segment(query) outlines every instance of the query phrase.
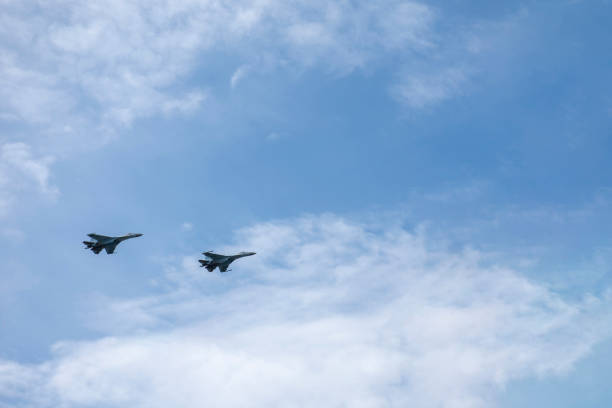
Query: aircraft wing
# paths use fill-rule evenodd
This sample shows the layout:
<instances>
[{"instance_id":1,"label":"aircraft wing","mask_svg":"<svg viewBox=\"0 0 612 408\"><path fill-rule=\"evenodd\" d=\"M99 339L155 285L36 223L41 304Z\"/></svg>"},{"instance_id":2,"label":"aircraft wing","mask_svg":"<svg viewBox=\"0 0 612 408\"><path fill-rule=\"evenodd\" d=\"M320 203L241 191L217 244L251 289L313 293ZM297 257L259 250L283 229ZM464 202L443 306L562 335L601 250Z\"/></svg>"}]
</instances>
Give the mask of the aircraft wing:
<instances>
[{"instance_id":1,"label":"aircraft wing","mask_svg":"<svg viewBox=\"0 0 612 408\"><path fill-rule=\"evenodd\" d=\"M88 234L88 236L97 241L102 241L111 239L111 237L100 235L92 233L90 234Z\"/></svg>"},{"instance_id":2,"label":"aircraft wing","mask_svg":"<svg viewBox=\"0 0 612 408\"><path fill-rule=\"evenodd\" d=\"M219 268L220 272L226 272L228 267L230 266L226 264L224 265L219 265Z\"/></svg>"},{"instance_id":3,"label":"aircraft wing","mask_svg":"<svg viewBox=\"0 0 612 408\"><path fill-rule=\"evenodd\" d=\"M213 252L209 251L205 252L202 253L213 260L222 259L222 258L226 258L226 256L217 254Z\"/></svg>"},{"instance_id":4,"label":"aircraft wing","mask_svg":"<svg viewBox=\"0 0 612 408\"><path fill-rule=\"evenodd\" d=\"M104 249L106 250L107 254L113 254L115 249L117 245L117 243L114 244L105 246Z\"/></svg>"}]
</instances>

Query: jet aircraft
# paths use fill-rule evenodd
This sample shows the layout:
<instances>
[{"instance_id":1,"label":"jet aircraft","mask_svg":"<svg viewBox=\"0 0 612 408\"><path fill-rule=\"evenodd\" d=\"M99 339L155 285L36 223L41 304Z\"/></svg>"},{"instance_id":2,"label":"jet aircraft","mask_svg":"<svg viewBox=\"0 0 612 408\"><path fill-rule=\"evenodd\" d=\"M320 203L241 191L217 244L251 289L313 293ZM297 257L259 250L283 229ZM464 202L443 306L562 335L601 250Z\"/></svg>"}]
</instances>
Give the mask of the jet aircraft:
<instances>
[{"instance_id":1,"label":"jet aircraft","mask_svg":"<svg viewBox=\"0 0 612 408\"><path fill-rule=\"evenodd\" d=\"M237 259L248 256L255 255L255 252L241 252L237 254L233 255L223 255L217 254L211 251L203 252L203 254L209 259L203 260L199 260L201 267L205 267L209 272L213 272L216 267L219 267L220 272L232 271L227 269L231 263Z\"/></svg>"},{"instance_id":2,"label":"jet aircraft","mask_svg":"<svg viewBox=\"0 0 612 408\"><path fill-rule=\"evenodd\" d=\"M91 249L95 254L99 254L103 248L106 250L107 254L113 254L116 247L119 243L125 240L133 238L142 236L144 234L136 233L130 233L126 235L117 237L112 237L100 235L93 233L88 234L88 236L97 242L87 241L82 241L86 245L86 249Z\"/></svg>"}]
</instances>

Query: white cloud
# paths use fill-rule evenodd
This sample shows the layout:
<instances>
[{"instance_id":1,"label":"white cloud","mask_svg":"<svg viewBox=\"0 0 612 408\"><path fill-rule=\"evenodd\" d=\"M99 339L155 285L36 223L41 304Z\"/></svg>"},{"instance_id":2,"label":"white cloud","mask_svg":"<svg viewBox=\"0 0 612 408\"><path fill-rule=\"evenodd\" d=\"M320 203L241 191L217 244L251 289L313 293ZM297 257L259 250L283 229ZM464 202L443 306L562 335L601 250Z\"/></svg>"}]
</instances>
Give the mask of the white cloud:
<instances>
[{"instance_id":1,"label":"white cloud","mask_svg":"<svg viewBox=\"0 0 612 408\"><path fill-rule=\"evenodd\" d=\"M232 75L231 79L230 80L230 84L231 88L235 88L241 80L245 78L250 68L248 65L243 65L236 69L236 70Z\"/></svg>"},{"instance_id":2,"label":"white cloud","mask_svg":"<svg viewBox=\"0 0 612 408\"><path fill-rule=\"evenodd\" d=\"M339 72L347 72L365 65L385 52L426 47L429 43L428 32L433 16L428 6L412 2L388 0L376 5L368 3L356 4L326 0L286 2L275 0L237 0L221 3L209 0L155 1L120 1L76 2L69 0L55 0L38 4L36 9L19 2L6 3L0 33L0 88L2 118L49 125L53 123L59 129L84 117L97 123L128 124L136 118L177 110L192 111L200 105L206 93L197 84L179 85L195 68L206 69L207 58L220 51L258 62L266 55L273 55L276 61L288 60L303 66L320 65ZM231 83L234 87L246 73L248 63L233 74Z\"/></svg>"},{"instance_id":3,"label":"white cloud","mask_svg":"<svg viewBox=\"0 0 612 408\"><path fill-rule=\"evenodd\" d=\"M468 80L469 76L466 70L461 68L450 68L438 72L430 73L417 73L411 72L404 74L400 82L394 85L393 93L395 94L396 98L410 107L418 109L434 105L453 97L459 94Z\"/></svg>"},{"instance_id":4,"label":"white cloud","mask_svg":"<svg viewBox=\"0 0 612 408\"><path fill-rule=\"evenodd\" d=\"M37 406L234 407L240 406L487 407L494 404L496 392L509 381L530 376L544 376L566 372L598 342L610 336L610 296L571 302L513 270L485 263L476 251L452 252L429 241L422 234L405 231L395 225L364 225L329 215L256 225L238 232L237 245L223 250L254 249L258 255L237 262L231 274L201 272L192 256L180 259L167 273L174 288L163 294L137 299L105 300L94 319L106 336L98 340L56 344L53 359L33 368L5 361L0 368L6 374L0 392L12 394L20 407L35 402ZM28 381L27 391L18 389Z\"/></svg>"},{"instance_id":5,"label":"white cloud","mask_svg":"<svg viewBox=\"0 0 612 408\"><path fill-rule=\"evenodd\" d=\"M270 141L274 141L278 140L281 136L277 133L275 132L271 132L266 136L266 140Z\"/></svg>"},{"instance_id":6,"label":"white cloud","mask_svg":"<svg viewBox=\"0 0 612 408\"><path fill-rule=\"evenodd\" d=\"M50 166L53 162L54 158L50 156L40 157L34 157L31 151L31 147L24 143L6 143L0 147L0 215L7 213L15 200L25 192L34 191L52 200L56 198L59 194L59 190L50 183Z\"/></svg>"},{"instance_id":7,"label":"white cloud","mask_svg":"<svg viewBox=\"0 0 612 408\"><path fill-rule=\"evenodd\" d=\"M184 231L189 231L193 230L193 224L189 222L185 222L181 225L181 229Z\"/></svg>"},{"instance_id":8,"label":"white cloud","mask_svg":"<svg viewBox=\"0 0 612 408\"><path fill-rule=\"evenodd\" d=\"M167 114L180 113L189 113L195 111L201 104L206 98L206 94L200 91L195 91L186 95L182 98L178 99L172 99L165 101L162 107L163 112Z\"/></svg>"},{"instance_id":9,"label":"white cloud","mask_svg":"<svg viewBox=\"0 0 612 408\"><path fill-rule=\"evenodd\" d=\"M421 193L416 195L421 196L427 201L456 203L458 201L473 201L484 193L489 186L487 181L481 180L472 180L466 184L456 185L446 185L444 189L428 193Z\"/></svg>"},{"instance_id":10,"label":"white cloud","mask_svg":"<svg viewBox=\"0 0 612 408\"><path fill-rule=\"evenodd\" d=\"M503 71L499 61L511 61L516 55L517 50L523 49L526 29L530 22L524 19L528 14L525 8L518 8L513 12L494 20L473 20L458 28L447 30L440 30L446 16L442 13L437 13L440 23L431 29L430 36L425 38L431 40L424 52L402 59L396 74L396 80L390 85L391 93L397 101L412 110L422 110L436 106L446 101L469 93L485 83L477 79L489 79Z\"/></svg>"},{"instance_id":11,"label":"white cloud","mask_svg":"<svg viewBox=\"0 0 612 408\"><path fill-rule=\"evenodd\" d=\"M0 235L1 235L7 240L18 243L23 242L26 236L24 232L22 230L14 228L3 228L1 229L0 230Z\"/></svg>"}]
</instances>

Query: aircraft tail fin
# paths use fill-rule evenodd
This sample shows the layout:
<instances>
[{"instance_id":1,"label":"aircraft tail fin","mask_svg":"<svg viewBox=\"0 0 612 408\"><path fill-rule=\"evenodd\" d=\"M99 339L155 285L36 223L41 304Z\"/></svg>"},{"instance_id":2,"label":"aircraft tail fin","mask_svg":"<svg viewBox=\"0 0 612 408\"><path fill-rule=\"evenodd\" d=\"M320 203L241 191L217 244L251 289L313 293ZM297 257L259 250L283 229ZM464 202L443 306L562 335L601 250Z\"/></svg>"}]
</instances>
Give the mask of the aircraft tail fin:
<instances>
[{"instance_id":1,"label":"aircraft tail fin","mask_svg":"<svg viewBox=\"0 0 612 408\"><path fill-rule=\"evenodd\" d=\"M209 264L210 262L206 260L197 260L200 262L200 266L203 267Z\"/></svg>"}]
</instances>

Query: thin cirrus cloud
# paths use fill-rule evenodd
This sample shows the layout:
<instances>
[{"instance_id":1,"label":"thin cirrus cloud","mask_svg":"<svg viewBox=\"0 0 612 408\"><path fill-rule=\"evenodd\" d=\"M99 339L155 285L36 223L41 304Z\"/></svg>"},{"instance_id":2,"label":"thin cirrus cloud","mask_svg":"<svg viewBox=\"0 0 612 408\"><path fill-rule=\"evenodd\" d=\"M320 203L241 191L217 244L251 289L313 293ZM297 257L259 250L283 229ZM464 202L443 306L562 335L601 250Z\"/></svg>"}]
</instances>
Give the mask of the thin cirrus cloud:
<instances>
[{"instance_id":1,"label":"thin cirrus cloud","mask_svg":"<svg viewBox=\"0 0 612 408\"><path fill-rule=\"evenodd\" d=\"M285 2L281 1L235 0L222 3L210 0L154 1L118 1L80 2L57 0L34 4L12 0L4 2L0 32L0 123L9 123L8 129L14 129L15 124L29 126L26 143L48 150L60 158L72 152L105 144L137 119L160 115L168 117L192 114L216 97L214 90L219 84L193 79L200 73L221 68L207 62L224 56L239 61L238 68L225 73L232 89L257 71L261 73L276 69L320 69L334 76L346 75L360 69L368 70L392 62L395 79L389 79L393 96L405 106L414 109L429 107L460 94L471 74L462 54L463 44L447 40L436 30L443 14L422 3L397 0L378 2L338 2L327 0ZM8 131L8 141L17 138Z\"/></svg>"},{"instance_id":2,"label":"thin cirrus cloud","mask_svg":"<svg viewBox=\"0 0 612 408\"><path fill-rule=\"evenodd\" d=\"M438 72L423 74L418 74L410 73L403 75L399 81L392 87L392 93L399 101L412 108L419 109L431 106L451 98L460 94L465 85L469 82L470 72L467 68L454 67L441 70Z\"/></svg>"},{"instance_id":3,"label":"thin cirrus cloud","mask_svg":"<svg viewBox=\"0 0 612 408\"><path fill-rule=\"evenodd\" d=\"M215 96L212 90L216 84L195 82L189 75L212 69L207 62L221 54L242 61L239 69L226 74L233 89L255 69L264 70L293 66L299 69L320 68L336 75L344 75L373 63L387 55L432 49L431 33L436 16L428 6L414 2L388 0L374 4L370 2L352 3L326 0L287 2L278 1L236 0L222 3L208 0L156 1L122 1L76 2L68 0L55 0L35 4L10 0L3 2L2 23L0 27L0 123L9 123L8 129L15 129L15 124L29 127L25 143L63 158L75 150L103 145L136 120L160 114L168 117L193 113ZM7 213L10 199L4 197L0 206ZM18 136L6 133L7 143ZM38 182L43 191L49 187Z\"/></svg>"},{"instance_id":4,"label":"thin cirrus cloud","mask_svg":"<svg viewBox=\"0 0 612 408\"><path fill-rule=\"evenodd\" d=\"M1 393L11 398L15 406L164 406L353 406L482 407L494 405L496 393L512 380L533 376L548 376L566 372L596 344L610 337L610 295L570 301L541 284L528 280L517 271L486 263L486 254L468 250L457 252L433 244L423 232L409 232L394 224L364 224L328 214L255 225L237 232L236 245L225 249L258 249L257 256L237 262L231 275L208 274L197 267L194 257L184 257L166 268L166 293L133 299L99 299L87 322L104 334L97 340L57 343L51 359L38 365L26 366L7 361L0 363ZM228 277L240 283L228 286Z\"/></svg>"},{"instance_id":5,"label":"thin cirrus cloud","mask_svg":"<svg viewBox=\"0 0 612 408\"><path fill-rule=\"evenodd\" d=\"M56 0L33 7L16 1L6 1L0 35L0 84L2 119L22 121L29 124L54 123L59 131L81 119L105 121L120 125L158 113L172 114L193 112L206 98L208 84L183 84L190 72L207 69L206 56L216 52L227 53L247 61L260 61L263 54L277 64L289 63L305 67L318 66L342 74L362 67L388 53L405 53L432 48L431 30L436 16L429 7L418 3L393 0L376 3L340 3L327 0L293 2L236 0L222 3L207 0L159 1L152 2L107 0L99 2L78 2ZM230 83L235 86L247 71L238 69Z\"/></svg>"},{"instance_id":6,"label":"thin cirrus cloud","mask_svg":"<svg viewBox=\"0 0 612 408\"><path fill-rule=\"evenodd\" d=\"M235 88L239 83L242 80L247 76L249 70L249 66L245 65L243 65L238 68L232 75L230 80L230 84L231 88Z\"/></svg>"},{"instance_id":7,"label":"thin cirrus cloud","mask_svg":"<svg viewBox=\"0 0 612 408\"><path fill-rule=\"evenodd\" d=\"M30 145L19 142L17 143L7 143L0 146L0 216L6 215L14 204L16 198L25 192L34 192L47 198L53 200L59 195L59 190L50 181L51 176L50 167L54 160L53 156L47 156L37 157L33 154Z\"/></svg>"}]
</instances>

